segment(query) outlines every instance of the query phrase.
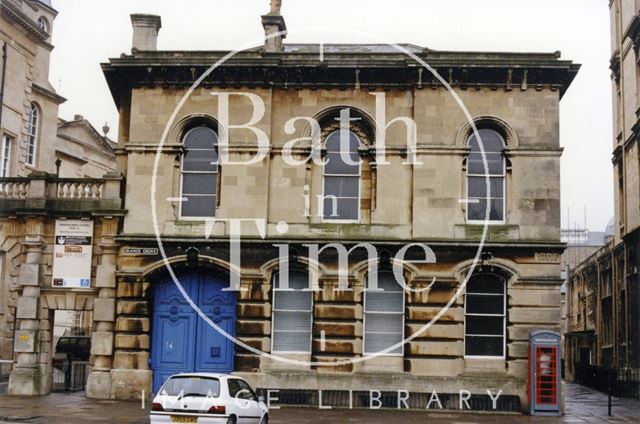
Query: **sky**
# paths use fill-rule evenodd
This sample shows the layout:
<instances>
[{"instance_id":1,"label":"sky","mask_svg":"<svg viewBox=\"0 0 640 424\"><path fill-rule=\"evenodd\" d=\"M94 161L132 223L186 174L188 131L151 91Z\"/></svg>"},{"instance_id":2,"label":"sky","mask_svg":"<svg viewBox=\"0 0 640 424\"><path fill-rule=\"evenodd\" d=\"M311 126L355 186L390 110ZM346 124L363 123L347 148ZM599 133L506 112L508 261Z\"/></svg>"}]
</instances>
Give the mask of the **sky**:
<instances>
[{"instance_id":1,"label":"sky","mask_svg":"<svg viewBox=\"0 0 640 424\"><path fill-rule=\"evenodd\" d=\"M378 41L362 34L367 34L396 43L411 43L439 50L545 52L562 51L562 58L582 64L581 70L560 103L560 144L565 148L561 164L562 227L588 227L594 231L603 231L613 214L612 136L611 85L609 63L611 57L608 0L396 0L392 2L381 0L283 0L282 11L290 33L284 42L295 43L370 43ZM59 93L68 99L60 108L61 118L72 119L75 114L82 114L98 128L108 122L110 138L117 138L118 115L99 64L131 50L131 13L152 13L163 17L157 47L162 50L232 50L252 42L258 46L263 33L259 17L269 11L269 0L52 0L53 6L59 13L53 28L54 49L51 62L50 81Z\"/></svg>"}]
</instances>

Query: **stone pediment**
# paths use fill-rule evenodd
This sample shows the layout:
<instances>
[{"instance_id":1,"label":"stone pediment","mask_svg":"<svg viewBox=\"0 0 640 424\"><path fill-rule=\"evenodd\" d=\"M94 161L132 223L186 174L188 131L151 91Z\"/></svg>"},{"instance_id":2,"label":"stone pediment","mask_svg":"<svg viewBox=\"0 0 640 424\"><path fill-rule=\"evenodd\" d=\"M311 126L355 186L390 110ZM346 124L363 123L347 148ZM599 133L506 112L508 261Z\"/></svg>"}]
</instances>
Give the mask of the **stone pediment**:
<instances>
[{"instance_id":1,"label":"stone pediment","mask_svg":"<svg viewBox=\"0 0 640 424\"><path fill-rule=\"evenodd\" d=\"M117 144L106 136L101 135L95 127L87 120L80 116L76 116L74 120L70 121L59 120L58 127L58 137L82 145L83 147L93 151L102 153L112 157L114 156L114 148Z\"/></svg>"}]
</instances>

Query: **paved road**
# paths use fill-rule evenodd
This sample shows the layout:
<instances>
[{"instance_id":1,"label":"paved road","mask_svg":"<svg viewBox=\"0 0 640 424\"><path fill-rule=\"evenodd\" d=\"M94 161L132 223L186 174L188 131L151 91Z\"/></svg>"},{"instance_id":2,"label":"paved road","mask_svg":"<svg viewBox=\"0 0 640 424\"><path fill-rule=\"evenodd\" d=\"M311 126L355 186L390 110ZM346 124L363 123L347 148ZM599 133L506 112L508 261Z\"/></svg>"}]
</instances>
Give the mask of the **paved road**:
<instances>
[{"instance_id":1,"label":"paved road","mask_svg":"<svg viewBox=\"0 0 640 424\"><path fill-rule=\"evenodd\" d=\"M428 413L424 411L364 410L323 410L304 408L284 408L271 411L271 424L319 424L334 423L357 424L386 424L401 423L405 424L442 423L458 424L547 423L640 423L640 401L618 399L614 400L613 417L607 417L607 398L602 394L580 386L569 384L568 389L567 414L563 417L533 417L517 415L504 415L469 413ZM148 402L143 410L140 402L103 401L89 400L84 397L84 393L65 394L56 393L48 396L32 398L0 396L0 424L21 422L31 424L117 423L128 424L147 422Z\"/></svg>"}]
</instances>

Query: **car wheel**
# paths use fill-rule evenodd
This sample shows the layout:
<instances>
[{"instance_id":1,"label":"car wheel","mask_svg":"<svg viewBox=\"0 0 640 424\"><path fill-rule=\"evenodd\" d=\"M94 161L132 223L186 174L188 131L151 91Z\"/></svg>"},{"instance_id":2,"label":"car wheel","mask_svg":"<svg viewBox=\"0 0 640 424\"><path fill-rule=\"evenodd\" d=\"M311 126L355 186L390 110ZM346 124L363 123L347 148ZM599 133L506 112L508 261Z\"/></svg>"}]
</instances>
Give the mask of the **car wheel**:
<instances>
[{"instance_id":1,"label":"car wheel","mask_svg":"<svg viewBox=\"0 0 640 424\"><path fill-rule=\"evenodd\" d=\"M236 420L235 416L232 416L228 418L227 423L228 424L236 424Z\"/></svg>"},{"instance_id":2,"label":"car wheel","mask_svg":"<svg viewBox=\"0 0 640 424\"><path fill-rule=\"evenodd\" d=\"M260 422L260 424L268 424L268 417L269 416L265 415Z\"/></svg>"}]
</instances>

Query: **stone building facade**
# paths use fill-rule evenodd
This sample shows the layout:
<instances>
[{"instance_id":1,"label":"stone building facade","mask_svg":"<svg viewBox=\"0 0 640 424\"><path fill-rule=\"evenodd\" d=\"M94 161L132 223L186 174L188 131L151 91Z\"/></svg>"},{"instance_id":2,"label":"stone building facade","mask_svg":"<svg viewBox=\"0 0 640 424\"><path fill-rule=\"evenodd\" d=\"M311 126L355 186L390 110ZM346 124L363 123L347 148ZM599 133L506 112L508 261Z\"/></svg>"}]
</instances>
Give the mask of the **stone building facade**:
<instances>
[{"instance_id":1,"label":"stone building facade","mask_svg":"<svg viewBox=\"0 0 640 424\"><path fill-rule=\"evenodd\" d=\"M266 45L240 52L212 71L206 71L229 52L157 51L160 17L133 14L133 52L102 65L120 116L119 143L114 150L123 178L116 174L80 179L48 175L3 179L0 214L7 329L3 337L16 362L8 388L12 394L46 394L51 388L51 317L55 310L93 311L91 366L86 395L94 398L133 399L156 390L169 373L184 371L217 371L241 374L259 388L294 393L328 390L343 395L350 390L406 391L419 397L436 390L449 407L457 407L461 389L487 401L486 391L501 392L500 410L527 407L527 342L531 330L560 330L560 257L565 245L560 241L558 103L580 67L553 54L442 52L412 45L300 45L283 43L284 20L276 8L263 17ZM91 221L94 226L90 287L70 289L52 287L55 222L63 218ZM469 111L474 127L443 82L449 85ZM235 229L241 230L240 255L233 254ZM444 80L440 80L418 61L426 61ZM259 145L256 134L265 134L269 145ZM202 82L190 93L189 87L203 74ZM286 290L282 277L288 275L291 290ZM374 290L374 274L383 293ZM251 121L252 130L237 127Z\"/></svg>"},{"instance_id":2,"label":"stone building facade","mask_svg":"<svg viewBox=\"0 0 640 424\"><path fill-rule=\"evenodd\" d=\"M486 390L502 391L502 409L526 407L528 335L532 330L560 330L560 255L559 162L558 105L579 67L552 54L442 52L411 45L285 45L277 33L287 27L276 9L262 19L268 39L265 45L237 53L212 70L208 69L229 52L157 51L156 40L161 24L159 16L133 14L133 52L102 65L120 116L118 162L125 175L125 216L108 259L96 275L101 309L92 342L93 369L86 392L89 397L131 399L156 390L168 374L181 371L220 371L241 374L258 387L293 391L404 390L411 393L439 392L455 399L461 389L486 398ZM480 144L461 107L441 82L417 61L426 60L463 101L484 142ZM397 265L409 289L403 290L389 278ZM492 180L492 196L478 186L476 178ZM235 229L241 233L240 255L233 255ZM384 296L370 289L375 272ZM409 141L412 128L405 117L416 123L416 143ZM284 290L281 278L286 273L294 290ZM268 146L260 145L255 134L266 134ZM483 226L486 201L489 205L489 225ZM339 256L337 243L352 251ZM481 144L490 163L482 165ZM384 159L380 156L381 136L385 139ZM265 107L254 121L257 104ZM248 121L254 129L236 127ZM262 160L246 163L263 152ZM313 161L315 153L328 163ZM197 315L189 300L203 313Z\"/></svg>"},{"instance_id":3,"label":"stone building facade","mask_svg":"<svg viewBox=\"0 0 640 424\"><path fill-rule=\"evenodd\" d=\"M54 162L59 105L66 101L55 90L49 81L49 63L52 49L51 38L56 13L49 1L23 0L7 0L0 5L0 19L2 23L0 33L3 54L0 73L2 83L2 105L0 115L2 146L0 177L25 177L35 170L54 174L56 170Z\"/></svg>"},{"instance_id":4,"label":"stone building facade","mask_svg":"<svg viewBox=\"0 0 640 424\"><path fill-rule=\"evenodd\" d=\"M45 394L50 389L52 345L51 340L52 314L54 310L74 312L93 309L92 293L68 294L47 299L46 289L51 287L50 281L55 220L62 218L90 218L115 209L116 215L109 213L109 219L96 219L96 267L101 261L100 247L101 237L117 230L117 217L120 210L119 174L115 173L116 166L113 141L98 133L90 123L81 117L68 122L58 118L59 105L65 101L49 83L49 63L52 49L51 38L56 13L50 1L22 0L8 0L0 2L0 45L3 49L0 64L0 354L0 360L14 362L12 393ZM2 375L6 375L12 365L2 362Z\"/></svg>"},{"instance_id":5,"label":"stone building facade","mask_svg":"<svg viewBox=\"0 0 640 424\"><path fill-rule=\"evenodd\" d=\"M562 301L561 328L561 333L565 335L568 331L569 319L569 303L567 299L567 292L569 284L571 272L573 269L601 248L610 240L613 235L604 231L600 232L574 228L574 229L561 229L561 241L567 244L566 248L561 257L562 268L562 275L564 282L561 288ZM567 343L568 339L564 338L563 351L566 354L568 348Z\"/></svg>"},{"instance_id":6,"label":"stone building facade","mask_svg":"<svg viewBox=\"0 0 640 424\"><path fill-rule=\"evenodd\" d=\"M638 2L633 0L610 0L612 45L611 69L613 95L614 128L613 141L614 193L615 217L611 225L612 239L602 248L575 268L571 274L568 292L570 318L567 339L568 346L566 360L570 373L575 365L580 362L609 367L637 369L640 365L640 293L638 289L638 268L640 264L640 159L638 143L639 123L637 113L640 103L638 95L640 84L638 59L640 44L640 10Z\"/></svg>"}]
</instances>

